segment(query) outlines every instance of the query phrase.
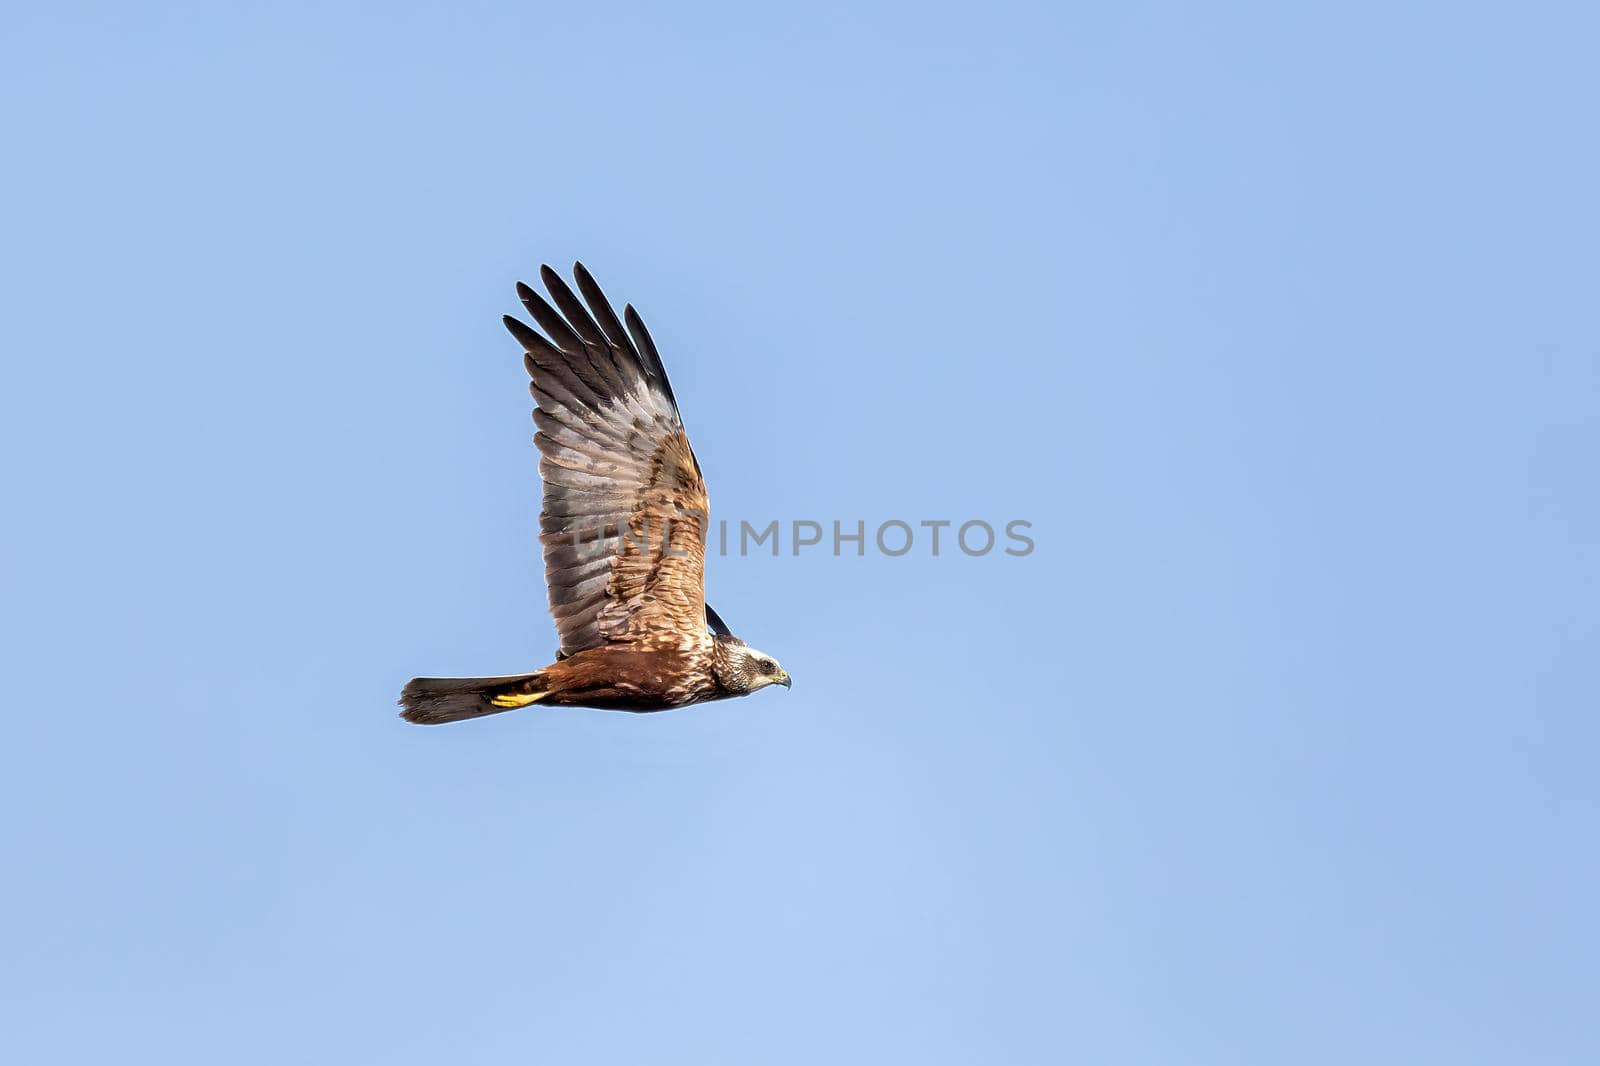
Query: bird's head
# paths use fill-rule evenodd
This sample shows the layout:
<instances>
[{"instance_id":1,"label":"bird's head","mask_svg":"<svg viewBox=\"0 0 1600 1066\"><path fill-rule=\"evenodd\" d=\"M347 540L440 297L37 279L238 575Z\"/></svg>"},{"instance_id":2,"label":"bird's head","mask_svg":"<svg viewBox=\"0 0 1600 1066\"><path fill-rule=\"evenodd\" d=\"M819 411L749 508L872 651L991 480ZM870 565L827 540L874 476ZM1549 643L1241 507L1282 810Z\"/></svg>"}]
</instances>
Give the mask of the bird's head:
<instances>
[{"instance_id":1,"label":"bird's head","mask_svg":"<svg viewBox=\"0 0 1600 1066\"><path fill-rule=\"evenodd\" d=\"M792 686L790 676L773 657L747 645L736 638L717 636L714 668L718 682L728 690L741 696L772 685Z\"/></svg>"}]
</instances>

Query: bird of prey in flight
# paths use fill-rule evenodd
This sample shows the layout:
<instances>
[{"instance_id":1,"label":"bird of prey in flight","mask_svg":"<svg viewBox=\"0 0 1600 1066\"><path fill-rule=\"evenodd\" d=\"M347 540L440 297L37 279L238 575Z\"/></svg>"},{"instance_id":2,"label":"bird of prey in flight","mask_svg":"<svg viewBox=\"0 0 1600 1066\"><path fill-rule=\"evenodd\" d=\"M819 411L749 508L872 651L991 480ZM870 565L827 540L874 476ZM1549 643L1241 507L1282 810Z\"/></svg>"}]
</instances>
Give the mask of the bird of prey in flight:
<instances>
[{"instance_id":1,"label":"bird of prey in flight","mask_svg":"<svg viewBox=\"0 0 1600 1066\"><path fill-rule=\"evenodd\" d=\"M573 272L582 301L548 265L540 273L554 306L523 283L516 291L542 333L507 315L504 324L523 348L533 399L543 490L541 534L549 600L561 643L554 663L533 673L487 678L415 678L404 687L400 701L406 721L427 725L460 721L536 704L651 712L747 694L771 685L790 686L790 677L774 658L738 640L704 599L704 565L709 508L706 489L661 359L640 317L629 304L620 319L581 262Z\"/></svg>"}]
</instances>

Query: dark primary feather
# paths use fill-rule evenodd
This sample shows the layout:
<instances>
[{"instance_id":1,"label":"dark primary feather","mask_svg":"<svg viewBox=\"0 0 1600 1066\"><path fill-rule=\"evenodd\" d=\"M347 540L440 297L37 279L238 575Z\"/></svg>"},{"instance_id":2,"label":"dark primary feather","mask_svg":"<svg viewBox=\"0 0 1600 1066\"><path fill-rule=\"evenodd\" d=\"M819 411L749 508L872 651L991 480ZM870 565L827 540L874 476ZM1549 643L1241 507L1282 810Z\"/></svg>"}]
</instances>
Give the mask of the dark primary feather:
<instances>
[{"instance_id":1,"label":"dark primary feather","mask_svg":"<svg viewBox=\"0 0 1600 1066\"><path fill-rule=\"evenodd\" d=\"M706 621L712 633L717 636L722 637L736 639L730 629L714 609L707 603L705 607Z\"/></svg>"},{"instance_id":2,"label":"dark primary feather","mask_svg":"<svg viewBox=\"0 0 1600 1066\"><path fill-rule=\"evenodd\" d=\"M611 345L627 352L637 359L638 353L603 292L582 263L575 263L574 274L583 297Z\"/></svg>"},{"instance_id":3,"label":"dark primary feather","mask_svg":"<svg viewBox=\"0 0 1600 1066\"><path fill-rule=\"evenodd\" d=\"M539 294L524 283L517 282L518 297L557 348L567 353L582 353L584 349L580 338L557 311L548 304Z\"/></svg>"},{"instance_id":4,"label":"dark primary feather","mask_svg":"<svg viewBox=\"0 0 1600 1066\"><path fill-rule=\"evenodd\" d=\"M675 398L663 364L652 339L642 320L631 304L627 304L624 313L628 329L648 371L658 379L667 397L675 404Z\"/></svg>"},{"instance_id":5,"label":"dark primary feather","mask_svg":"<svg viewBox=\"0 0 1600 1066\"><path fill-rule=\"evenodd\" d=\"M608 342L589 312L572 292L561 277L546 264L540 267L542 280L568 324L580 335L583 342L601 350L608 346Z\"/></svg>"}]
</instances>

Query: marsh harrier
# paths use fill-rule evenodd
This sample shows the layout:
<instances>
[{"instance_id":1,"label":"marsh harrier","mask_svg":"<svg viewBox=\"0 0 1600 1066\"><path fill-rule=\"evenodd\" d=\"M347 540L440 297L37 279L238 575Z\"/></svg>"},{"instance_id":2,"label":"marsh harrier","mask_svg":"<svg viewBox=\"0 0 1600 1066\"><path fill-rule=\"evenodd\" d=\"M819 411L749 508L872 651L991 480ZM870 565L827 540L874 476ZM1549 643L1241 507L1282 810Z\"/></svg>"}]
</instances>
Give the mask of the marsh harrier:
<instances>
[{"instance_id":1,"label":"marsh harrier","mask_svg":"<svg viewBox=\"0 0 1600 1066\"><path fill-rule=\"evenodd\" d=\"M555 663L533 673L487 678L415 678L404 687L400 700L405 720L422 725L454 722L536 704L653 711L748 694L771 685L790 686L790 678L776 660L737 639L703 598L708 506L706 489L661 359L641 319L630 304L619 317L581 262L573 268L580 297L547 265L540 272L554 306L521 282L517 294L542 333L507 315L504 324L522 347L533 399L543 490L541 534L549 601L561 642Z\"/></svg>"}]
</instances>

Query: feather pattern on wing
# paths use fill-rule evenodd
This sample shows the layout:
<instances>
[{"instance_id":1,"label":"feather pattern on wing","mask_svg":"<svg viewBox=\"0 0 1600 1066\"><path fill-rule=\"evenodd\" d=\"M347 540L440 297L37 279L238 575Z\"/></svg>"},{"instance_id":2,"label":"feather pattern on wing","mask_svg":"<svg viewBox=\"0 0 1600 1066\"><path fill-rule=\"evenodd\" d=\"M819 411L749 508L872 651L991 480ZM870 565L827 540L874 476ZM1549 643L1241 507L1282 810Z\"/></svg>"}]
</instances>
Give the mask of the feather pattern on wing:
<instances>
[{"instance_id":1,"label":"feather pattern on wing","mask_svg":"<svg viewBox=\"0 0 1600 1066\"><path fill-rule=\"evenodd\" d=\"M628 305L621 320L581 262L573 269L582 301L548 265L540 273L554 305L520 282L517 293L542 333L507 315L504 323L523 348L533 396L544 488L541 533L550 607L558 628L563 656L604 644L698 651L710 642L703 592L705 532L709 509L705 487L659 355L638 314Z\"/></svg>"}]
</instances>

